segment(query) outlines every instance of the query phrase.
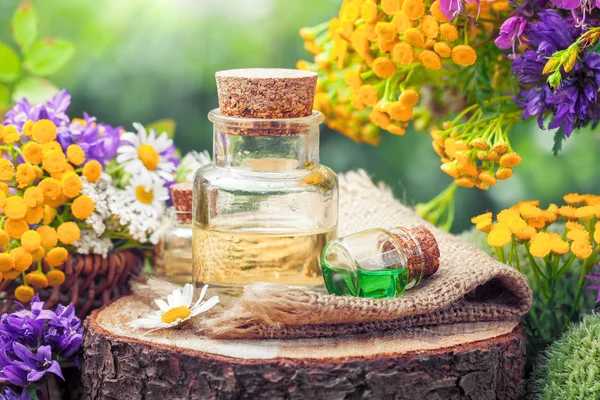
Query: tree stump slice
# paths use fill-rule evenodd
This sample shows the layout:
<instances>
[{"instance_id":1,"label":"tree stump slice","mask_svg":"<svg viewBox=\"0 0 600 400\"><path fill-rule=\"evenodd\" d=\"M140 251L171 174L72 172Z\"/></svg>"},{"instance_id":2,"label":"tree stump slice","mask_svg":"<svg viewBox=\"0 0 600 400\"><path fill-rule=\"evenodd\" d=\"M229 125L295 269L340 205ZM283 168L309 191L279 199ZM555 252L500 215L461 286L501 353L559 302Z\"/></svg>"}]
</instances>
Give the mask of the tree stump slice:
<instances>
[{"instance_id":1,"label":"tree stump slice","mask_svg":"<svg viewBox=\"0 0 600 400\"><path fill-rule=\"evenodd\" d=\"M118 300L111 305L96 311L86 320L87 331L84 341L83 382L86 399L170 399L254 399L259 398L280 399L424 399L428 400L459 399L481 400L494 399L521 399L524 393L525 342L523 328L515 321L460 324L338 337L285 340L212 340L201 336L194 325L188 325L179 330L163 330L146 335L128 328L126 323L152 310L140 297L128 296Z\"/></svg>"}]
</instances>

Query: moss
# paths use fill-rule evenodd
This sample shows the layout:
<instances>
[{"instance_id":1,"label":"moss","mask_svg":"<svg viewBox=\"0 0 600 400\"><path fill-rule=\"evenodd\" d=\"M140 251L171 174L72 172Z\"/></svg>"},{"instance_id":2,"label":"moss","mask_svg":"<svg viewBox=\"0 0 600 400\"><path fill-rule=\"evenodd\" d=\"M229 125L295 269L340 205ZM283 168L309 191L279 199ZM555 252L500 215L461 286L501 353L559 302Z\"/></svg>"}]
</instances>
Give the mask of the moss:
<instances>
[{"instance_id":1,"label":"moss","mask_svg":"<svg viewBox=\"0 0 600 400\"><path fill-rule=\"evenodd\" d=\"M532 392L530 398L538 400L563 399L575 400L580 399L590 400L595 399L600 399L600 314L591 314L584 317L582 322L571 326L563 336L552 344L544 353L533 374Z\"/></svg>"}]
</instances>

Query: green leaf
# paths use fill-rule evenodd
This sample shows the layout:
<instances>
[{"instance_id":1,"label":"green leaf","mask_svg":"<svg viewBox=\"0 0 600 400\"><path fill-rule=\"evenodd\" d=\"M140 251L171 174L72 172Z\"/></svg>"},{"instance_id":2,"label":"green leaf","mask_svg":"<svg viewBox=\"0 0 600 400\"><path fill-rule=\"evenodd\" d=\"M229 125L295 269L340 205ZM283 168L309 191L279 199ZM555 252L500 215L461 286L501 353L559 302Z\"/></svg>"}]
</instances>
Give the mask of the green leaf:
<instances>
[{"instance_id":1,"label":"green leaf","mask_svg":"<svg viewBox=\"0 0 600 400\"><path fill-rule=\"evenodd\" d=\"M30 103L35 104L43 103L48 100L60 90L46 79L34 77L28 77L18 82L14 90L12 97L13 101L16 101L24 97L28 99Z\"/></svg>"},{"instance_id":2,"label":"green leaf","mask_svg":"<svg viewBox=\"0 0 600 400\"><path fill-rule=\"evenodd\" d=\"M0 82L11 82L17 79L21 72L21 63L19 57L15 51L4 43L0 42L0 60L2 60L0 63Z\"/></svg>"},{"instance_id":3,"label":"green leaf","mask_svg":"<svg viewBox=\"0 0 600 400\"><path fill-rule=\"evenodd\" d=\"M169 119L162 119L153 122L146 125L147 130L153 129L158 133L156 134L160 134L165 131L169 137L169 138L173 138L175 133L176 125L176 121Z\"/></svg>"},{"instance_id":4,"label":"green leaf","mask_svg":"<svg viewBox=\"0 0 600 400\"><path fill-rule=\"evenodd\" d=\"M34 8L30 2L26 0L22 4L16 11L13 16L12 25L12 31L15 42L24 50L33 44L37 36L37 16Z\"/></svg>"},{"instance_id":5,"label":"green leaf","mask_svg":"<svg viewBox=\"0 0 600 400\"><path fill-rule=\"evenodd\" d=\"M7 86L0 84L0 107L8 104L8 103L10 99L10 92Z\"/></svg>"},{"instance_id":6,"label":"green leaf","mask_svg":"<svg viewBox=\"0 0 600 400\"><path fill-rule=\"evenodd\" d=\"M58 39L45 39L35 43L24 55L24 67L33 74L39 76L48 76L56 72L67 63L74 53L74 48L71 43Z\"/></svg>"},{"instance_id":7,"label":"green leaf","mask_svg":"<svg viewBox=\"0 0 600 400\"><path fill-rule=\"evenodd\" d=\"M593 52L597 54L600 54L600 43L598 43L594 48Z\"/></svg>"},{"instance_id":8,"label":"green leaf","mask_svg":"<svg viewBox=\"0 0 600 400\"><path fill-rule=\"evenodd\" d=\"M566 136L564 131L562 127L559 127L554 134L554 144L552 150L553 153L556 157L562 149L563 140L564 141L566 140Z\"/></svg>"}]
</instances>

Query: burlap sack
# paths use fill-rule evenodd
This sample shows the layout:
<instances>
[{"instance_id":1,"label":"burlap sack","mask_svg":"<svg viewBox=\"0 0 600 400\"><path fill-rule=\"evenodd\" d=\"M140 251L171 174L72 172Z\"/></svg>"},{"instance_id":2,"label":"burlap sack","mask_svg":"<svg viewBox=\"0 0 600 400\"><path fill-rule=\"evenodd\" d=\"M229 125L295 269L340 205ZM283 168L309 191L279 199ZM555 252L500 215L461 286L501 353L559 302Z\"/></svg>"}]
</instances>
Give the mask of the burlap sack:
<instances>
[{"instance_id":1,"label":"burlap sack","mask_svg":"<svg viewBox=\"0 0 600 400\"><path fill-rule=\"evenodd\" d=\"M349 172L340 178L340 199L339 234L345 235L373 227L385 227L426 225L434 234L439 244L441 255L439 272L399 298L386 300L344 297L313 293L276 284L256 284L246 287L244 294L232 308L221 315L203 322L204 334L217 338L286 338L324 336L427 325L517 319L529 310L533 297L525 277L514 269L497 261L472 245L436 228L422 219L413 211L394 198L388 187L374 185L364 171Z\"/></svg>"}]
</instances>

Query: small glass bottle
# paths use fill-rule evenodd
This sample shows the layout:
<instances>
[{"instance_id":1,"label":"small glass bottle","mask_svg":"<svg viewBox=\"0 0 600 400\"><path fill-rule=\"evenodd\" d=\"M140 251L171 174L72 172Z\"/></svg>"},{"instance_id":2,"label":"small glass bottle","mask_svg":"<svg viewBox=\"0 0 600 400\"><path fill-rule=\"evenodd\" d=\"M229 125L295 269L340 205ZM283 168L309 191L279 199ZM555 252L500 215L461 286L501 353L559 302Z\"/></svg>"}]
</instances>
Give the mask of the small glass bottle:
<instances>
[{"instance_id":1,"label":"small glass bottle","mask_svg":"<svg viewBox=\"0 0 600 400\"><path fill-rule=\"evenodd\" d=\"M164 277L169 281L181 284L191 282L192 272L192 224L191 226L192 213L188 211L179 211L174 208L167 209L167 216L168 222L164 232L164 254L163 258L164 270Z\"/></svg>"},{"instance_id":2,"label":"small glass bottle","mask_svg":"<svg viewBox=\"0 0 600 400\"><path fill-rule=\"evenodd\" d=\"M323 285L319 258L325 245L336 236L338 211L338 182L335 172L319 163L319 126L324 120L322 113L311 111L316 75L302 71L278 70L250 70L223 71L217 74L220 108L209 112L209 118L214 127L213 163L203 167L196 174L194 185L194 266L193 279L198 284L208 284L216 288L223 294L239 295L243 286L256 282L276 282L294 286L312 287Z\"/></svg>"},{"instance_id":3,"label":"small glass bottle","mask_svg":"<svg viewBox=\"0 0 600 400\"><path fill-rule=\"evenodd\" d=\"M323 252L322 267L325 284L329 293L334 295L376 298L391 298L399 296L406 290L419 284L423 276L429 276L436 272L439 266L439 249L433 234L424 227L408 228L398 227L389 229L376 228L367 230L334 240L327 245Z\"/></svg>"}]
</instances>

